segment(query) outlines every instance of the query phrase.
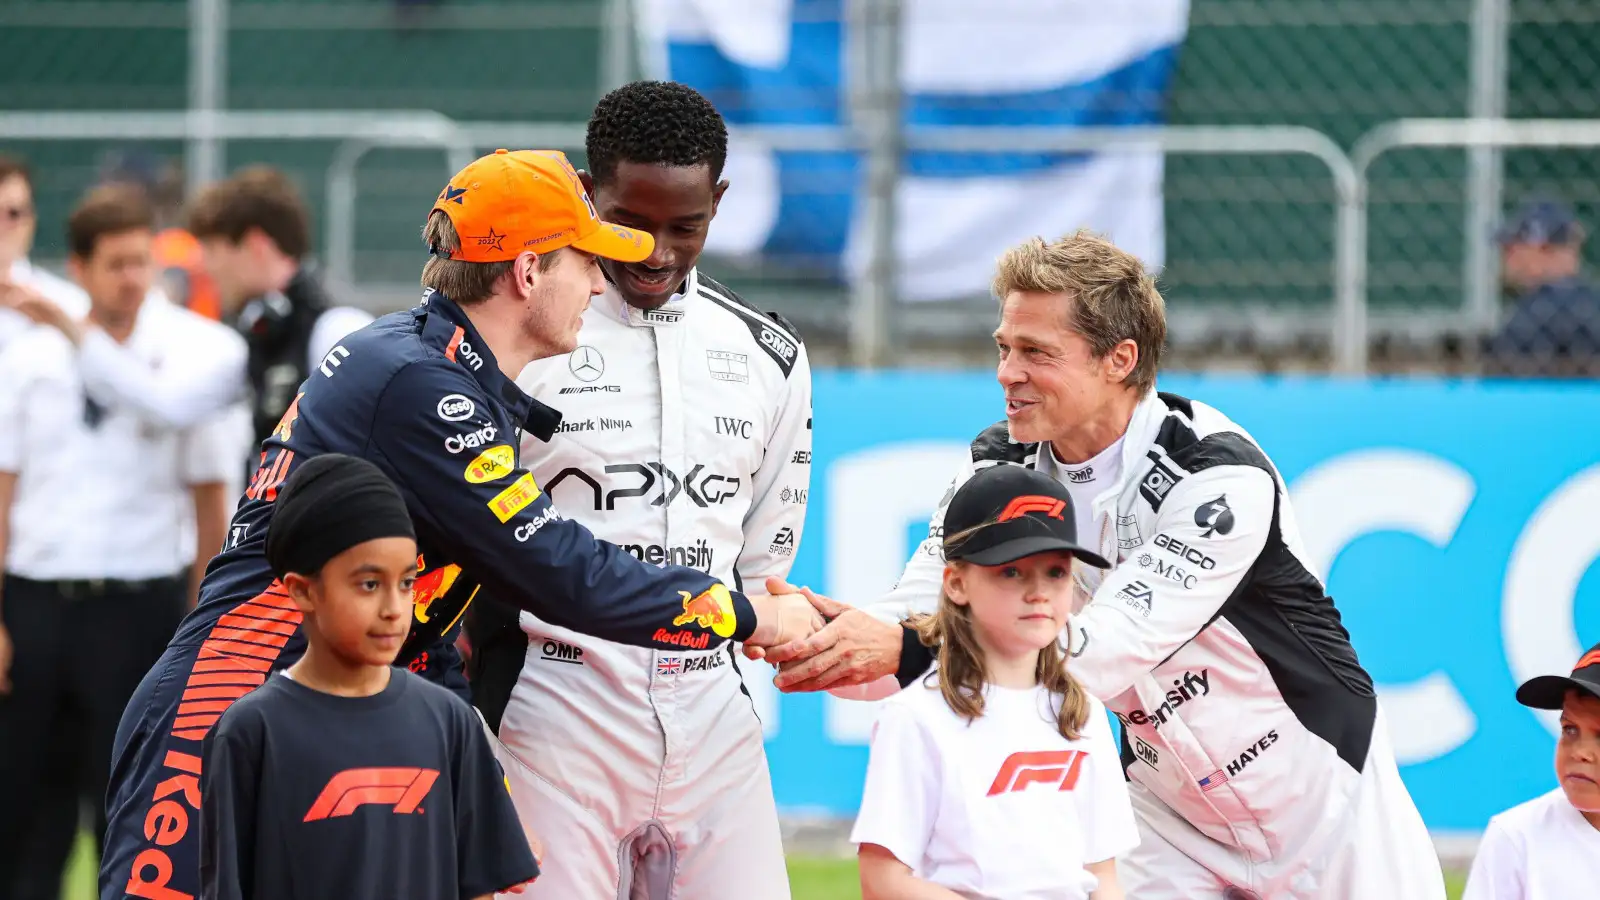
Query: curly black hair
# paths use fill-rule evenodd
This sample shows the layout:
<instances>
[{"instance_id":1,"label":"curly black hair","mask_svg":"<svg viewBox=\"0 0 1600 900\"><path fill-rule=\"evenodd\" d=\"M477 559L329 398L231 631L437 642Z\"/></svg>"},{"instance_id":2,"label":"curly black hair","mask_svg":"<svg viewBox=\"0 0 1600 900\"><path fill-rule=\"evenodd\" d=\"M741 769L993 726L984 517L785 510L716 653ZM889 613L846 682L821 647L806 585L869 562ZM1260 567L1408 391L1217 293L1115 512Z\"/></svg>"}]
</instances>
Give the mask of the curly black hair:
<instances>
[{"instance_id":1,"label":"curly black hair","mask_svg":"<svg viewBox=\"0 0 1600 900\"><path fill-rule=\"evenodd\" d=\"M728 132L723 118L707 98L689 86L677 82L635 81L609 92L598 102L586 128L586 149L589 172L598 183L614 178L619 162L684 166L709 165L713 182L720 180L727 156Z\"/></svg>"}]
</instances>

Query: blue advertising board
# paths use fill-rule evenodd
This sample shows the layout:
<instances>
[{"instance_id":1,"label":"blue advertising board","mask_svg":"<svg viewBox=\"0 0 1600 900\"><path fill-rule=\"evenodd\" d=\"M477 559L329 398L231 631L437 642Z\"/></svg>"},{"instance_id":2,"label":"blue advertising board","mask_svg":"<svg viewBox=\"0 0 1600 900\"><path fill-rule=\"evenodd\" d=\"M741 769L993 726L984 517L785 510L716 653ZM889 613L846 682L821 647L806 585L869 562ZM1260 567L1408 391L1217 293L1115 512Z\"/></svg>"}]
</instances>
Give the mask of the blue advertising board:
<instances>
[{"instance_id":1,"label":"blue advertising board","mask_svg":"<svg viewBox=\"0 0 1600 900\"><path fill-rule=\"evenodd\" d=\"M1159 387L1215 405L1250 432L1273 458L1289 488L1310 560L1326 579L1362 661L1377 681L1405 779L1431 829L1479 831L1492 814L1553 788L1554 721L1514 703L1515 686L1533 674L1568 671L1582 648L1600 640L1600 576L1591 577L1600 542L1600 385L1412 380L1164 376ZM791 578L847 602L866 602L892 586L974 434L1003 416L1000 390L990 373L863 373L820 371L815 375L813 471L806 526ZM822 695L778 695L768 681L772 669L755 665L747 675L765 726L776 799L785 813L853 816L859 803L874 705Z\"/></svg>"}]
</instances>

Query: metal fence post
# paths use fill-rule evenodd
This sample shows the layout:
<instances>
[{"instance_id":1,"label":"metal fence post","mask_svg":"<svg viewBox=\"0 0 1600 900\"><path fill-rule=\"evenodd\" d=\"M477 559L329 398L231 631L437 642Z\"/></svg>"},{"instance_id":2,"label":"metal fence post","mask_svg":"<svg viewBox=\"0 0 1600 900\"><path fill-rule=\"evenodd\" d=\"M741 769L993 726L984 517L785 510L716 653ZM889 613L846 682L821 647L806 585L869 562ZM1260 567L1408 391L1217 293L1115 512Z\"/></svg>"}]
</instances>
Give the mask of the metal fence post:
<instances>
[{"instance_id":1,"label":"metal fence post","mask_svg":"<svg viewBox=\"0 0 1600 900\"><path fill-rule=\"evenodd\" d=\"M850 3L849 40L852 51L847 79L854 124L865 139L865 176L862 223L867 255L865 269L852 287L849 323L849 341L852 363L867 369L886 363L889 350L889 312L895 293L898 257L896 250L896 194L902 149L902 88L900 76L900 0L854 0Z\"/></svg>"},{"instance_id":2,"label":"metal fence post","mask_svg":"<svg viewBox=\"0 0 1600 900\"><path fill-rule=\"evenodd\" d=\"M1478 146L1468 149L1467 219L1465 231L1464 314L1476 328L1491 328L1497 317L1498 260L1489 238L1500 210L1503 186L1503 149L1495 146ZM1474 119L1500 119L1505 111L1509 25L1509 0L1476 0L1472 21L1471 77L1468 115Z\"/></svg>"},{"instance_id":3,"label":"metal fence post","mask_svg":"<svg viewBox=\"0 0 1600 900\"><path fill-rule=\"evenodd\" d=\"M196 125L186 143L185 162L185 185L191 194L222 175L222 142L217 133L215 114L226 107L227 16L229 0L190 0L188 88L188 110Z\"/></svg>"}]
</instances>

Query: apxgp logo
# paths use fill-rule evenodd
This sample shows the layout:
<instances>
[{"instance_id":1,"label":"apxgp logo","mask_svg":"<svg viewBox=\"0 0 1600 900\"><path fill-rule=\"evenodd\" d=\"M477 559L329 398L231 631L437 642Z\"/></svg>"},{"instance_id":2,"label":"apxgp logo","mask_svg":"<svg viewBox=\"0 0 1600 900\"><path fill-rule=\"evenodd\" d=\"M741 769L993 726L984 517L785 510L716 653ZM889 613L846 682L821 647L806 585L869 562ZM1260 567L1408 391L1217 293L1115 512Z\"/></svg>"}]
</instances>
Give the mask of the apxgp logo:
<instances>
[{"instance_id":1,"label":"apxgp logo","mask_svg":"<svg viewBox=\"0 0 1600 900\"><path fill-rule=\"evenodd\" d=\"M302 821L307 822L350 815L361 805L391 806L394 814L423 813L420 804L440 774L437 770L417 768L362 768L341 771L332 777L312 805Z\"/></svg>"},{"instance_id":2,"label":"apxgp logo","mask_svg":"<svg viewBox=\"0 0 1600 900\"><path fill-rule=\"evenodd\" d=\"M704 464L699 464L681 477L659 462L645 463L608 464L603 471L608 475L631 475L639 480L635 486L614 488L603 492L600 481L581 469L570 467L562 470L547 483L546 489L552 492L568 478L575 478L590 487L592 494L592 508L596 511L615 510L618 499L646 497L659 482L659 493L649 502L655 507L669 504L683 493L697 506L703 508L724 502L737 494L741 484L741 478L704 472Z\"/></svg>"},{"instance_id":3,"label":"apxgp logo","mask_svg":"<svg viewBox=\"0 0 1600 900\"><path fill-rule=\"evenodd\" d=\"M1002 764L986 796L995 796L1002 793L1022 791L1035 784L1056 785L1058 791L1072 791L1078 782L1085 753L1077 750L1013 752Z\"/></svg>"}]
</instances>

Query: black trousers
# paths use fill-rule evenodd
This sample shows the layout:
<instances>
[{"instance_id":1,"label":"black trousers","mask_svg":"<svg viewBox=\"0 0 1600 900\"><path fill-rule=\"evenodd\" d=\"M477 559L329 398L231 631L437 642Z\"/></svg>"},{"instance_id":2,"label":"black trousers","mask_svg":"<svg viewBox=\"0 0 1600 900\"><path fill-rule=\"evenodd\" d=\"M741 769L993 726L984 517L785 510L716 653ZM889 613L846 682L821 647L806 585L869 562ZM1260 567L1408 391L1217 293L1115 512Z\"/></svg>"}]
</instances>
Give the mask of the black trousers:
<instances>
[{"instance_id":1,"label":"black trousers","mask_svg":"<svg viewBox=\"0 0 1600 900\"><path fill-rule=\"evenodd\" d=\"M7 812L0 816L0 898L7 900L59 900L64 867L79 827L80 810L86 805L93 810L97 847L105 832L105 799L112 744L123 710L144 674L157 661L184 614L188 587L187 572L165 578L134 582L46 582L5 575L0 613L13 645L10 695L0 695L0 799Z\"/></svg>"}]
</instances>

